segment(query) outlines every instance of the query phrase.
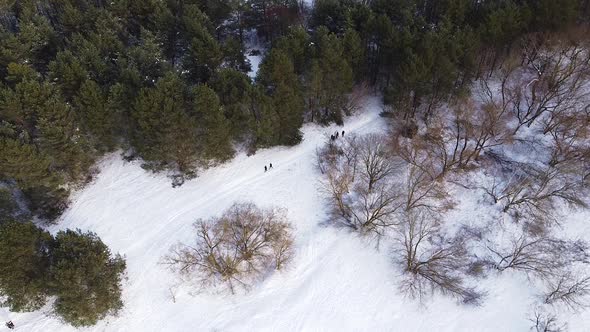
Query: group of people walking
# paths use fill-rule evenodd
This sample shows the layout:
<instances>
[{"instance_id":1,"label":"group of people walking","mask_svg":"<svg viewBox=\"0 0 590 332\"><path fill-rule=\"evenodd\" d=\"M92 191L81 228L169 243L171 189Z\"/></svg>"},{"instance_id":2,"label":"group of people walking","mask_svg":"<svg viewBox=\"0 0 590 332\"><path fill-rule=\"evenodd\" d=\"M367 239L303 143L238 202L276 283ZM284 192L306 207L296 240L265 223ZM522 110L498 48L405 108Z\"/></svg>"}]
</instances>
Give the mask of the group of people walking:
<instances>
[{"instance_id":1,"label":"group of people walking","mask_svg":"<svg viewBox=\"0 0 590 332\"><path fill-rule=\"evenodd\" d=\"M337 130L335 133L330 136L332 137L330 137L332 141L336 141L334 140L338 139L340 133ZM345 132L343 129L341 133L342 137L344 137L345 133Z\"/></svg>"},{"instance_id":2,"label":"group of people walking","mask_svg":"<svg viewBox=\"0 0 590 332\"><path fill-rule=\"evenodd\" d=\"M343 138L345 134L345 132L343 129L341 132L337 131L333 134L330 137L332 142L333 141L334 141L341 135ZM273 168L272 162L271 164L270 162L269 166L264 165L264 172L266 172Z\"/></svg>"}]
</instances>

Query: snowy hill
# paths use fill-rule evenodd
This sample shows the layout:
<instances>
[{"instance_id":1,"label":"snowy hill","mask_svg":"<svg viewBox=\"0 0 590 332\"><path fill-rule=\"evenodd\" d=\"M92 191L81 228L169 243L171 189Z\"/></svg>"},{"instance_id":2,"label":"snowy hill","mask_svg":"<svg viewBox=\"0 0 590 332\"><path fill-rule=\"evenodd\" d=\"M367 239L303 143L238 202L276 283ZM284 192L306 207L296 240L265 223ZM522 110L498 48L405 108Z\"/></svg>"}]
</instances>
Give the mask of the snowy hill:
<instances>
[{"instance_id":1,"label":"snowy hill","mask_svg":"<svg viewBox=\"0 0 590 332\"><path fill-rule=\"evenodd\" d=\"M326 211L318 185L320 174L315 168L316 148L325 142L330 133L344 129L348 133L360 134L385 130L384 120L378 115L381 110L377 97L368 102L363 113L348 119L343 127L324 127L308 124L303 127L304 138L302 143L292 148L275 148L259 151L253 156L239 155L229 163L205 171L179 188L172 188L168 178L143 171L138 162L126 163L116 154L102 161L100 174L94 183L74 195L72 204L52 232L67 228L95 231L112 250L125 256L128 267L123 296L125 307L118 317L110 317L83 331L469 331L528 331L536 294L525 276L508 272L498 276L490 275L481 285L488 293L481 307L461 306L451 299L437 296L423 304L405 297L396 288L400 273L391 262L391 250L384 245L378 250L347 231L325 225ZM159 262L171 246L179 242L191 243L191 225L197 219L217 215L236 201L251 201L262 207L274 206L285 208L295 227L295 259L286 271L278 272L246 294L233 295L195 294L189 284L179 284L177 277ZM0 319L14 321L18 331L78 331L41 312L17 314L0 309ZM454 214L461 222L469 222L469 218L486 218L486 211L474 213L473 209L481 197L463 195ZM564 311L559 317L567 322L571 331L590 331L590 311L575 313ZM572 234L590 238L587 215L575 214L567 224ZM265 173L263 166L271 162L275 168Z\"/></svg>"}]
</instances>

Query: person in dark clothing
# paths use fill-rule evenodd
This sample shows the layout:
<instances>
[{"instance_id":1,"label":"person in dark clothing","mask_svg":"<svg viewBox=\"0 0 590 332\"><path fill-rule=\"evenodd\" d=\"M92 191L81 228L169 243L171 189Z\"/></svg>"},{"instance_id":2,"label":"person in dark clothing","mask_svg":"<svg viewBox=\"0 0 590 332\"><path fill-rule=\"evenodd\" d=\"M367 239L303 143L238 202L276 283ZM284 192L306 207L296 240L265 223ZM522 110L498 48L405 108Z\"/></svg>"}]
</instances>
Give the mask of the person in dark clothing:
<instances>
[{"instance_id":1,"label":"person in dark clothing","mask_svg":"<svg viewBox=\"0 0 590 332\"><path fill-rule=\"evenodd\" d=\"M264 171L267 172L267 167L265 164L264 169Z\"/></svg>"},{"instance_id":2,"label":"person in dark clothing","mask_svg":"<svg viewBox=\"0 0 590 332\"><path fill-rule=\"evenodd\" d=\"M335 133L335 138L337 139L339 135L339 133L337 130Z\"/></svg>"},{"instance_id":3,"label":"person in dark clothing","mask_svg":"<svg viewBox=\"0 0 590 332\"><path fill-rule=\"evenodd\" d=\"M14 329L15 326L13 322L11 321L10 321L6 323L6 326L10 329Z\"/></svg>"},{"instance_id":4,"label":"person in dark clothing","mask_svg":"<svg viewBox=\"0 0 590 332\"><path fill-rule=\"evenodd\" d=\"M335 136L333 135L331 135L331 140L334 141L335 140Z\"/></svg>"},{"instance_id":5,"label":"person in dark clothing","mask_svg":"<svg viewBox=\"0 0 590 332\"><path fill-rule=\"evenodd\" d=\"M343 137L344 137L345 131L343 130L341 134L342 136Z\"/></svg>"},{"instance_id":6,"label":"person in dark clothing","mask_svg":"<svg viewBox=\"0 0 590 332\"><path fill-rule=\"evenodd\" d=\"M270 163L269 168L270 169L272 169L273 168L272 163Z\"/></svg>"}]
</instances>

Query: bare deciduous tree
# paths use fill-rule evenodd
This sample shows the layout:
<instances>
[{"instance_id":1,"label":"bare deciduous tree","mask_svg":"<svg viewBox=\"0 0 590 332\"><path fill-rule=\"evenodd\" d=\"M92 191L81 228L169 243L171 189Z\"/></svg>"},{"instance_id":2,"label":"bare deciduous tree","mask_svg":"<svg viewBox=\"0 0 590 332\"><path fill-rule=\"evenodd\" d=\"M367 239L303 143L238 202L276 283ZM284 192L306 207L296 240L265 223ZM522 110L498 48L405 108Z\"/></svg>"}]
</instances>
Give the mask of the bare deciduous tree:
<instances>
[{"instance_id":1,"label":"bare deciduous tree","mask_svg":"<svg viewBox=\"0 0 590 332\"><path fill-rule=\"evenodd\" d=\"M372 234L376 235L378 240L383 235L386 229L399 223L396 218L395 213L400 209L399 196L395 191L393 186L389 185L379 186L370 190L360 184L354 191L356 197L350 199L347 205L348 211L347 221L363 234Z\"/></svg>"},{"instance_id":2,"label":"bare deciduous tree","mask_svg":"<svg viewBox=\"0 0 590 332\"><path fill-rule=\"evenodd\" d=\"M402 187L401 193L403 200L403 208L406 212L418 209L424 209L434 213L442 212L449 207L451 203L448 199L448 194L440 181L432 177L430 172L423 167L419 168L414 165L407 166L407 172L405 180L405 187Z\"/></svg>"},{"instance_id":3,"label":"bare deciduous tree","mask_svg":"<svg viewBox=\"0 0 590 332\"><path fill-rule=\"evenodd\" d=\"M583 262L588 260L588 250L587 246L584 242L578 241L571 242L550 237L532 237L528 233L524 232L517 236L512 236L510 244L502 248L494 248L488 245L488 248L492 254L491 260L493 267L500 271L511 269L522 271L530 275L538 277L545 280L558 276L566 269L576 262Z\"/></svg>"},{"instance_id":4,"label":"bare deciduous tree","mask_svg":"<svg viewBox=\"0 0 590 332\"><path fill-rule=\"evenodd\" d=\"M429 165L407 164L385 143L389 141L384 136L371 134L357 138L353 137L338 146L338 153L332 155L330 147L325 149L325 153L331 154L320 158L322 164L328 165L325 175L324 188L331 202L334 220L358 231L363 234L372 234L381 237L387 228L399 224L399 212L421 208L433 211L440 208L447 197L441 182L433 177L434 170L428 169Z\"/></svg>"},{"instance_id":5,"label":"bare deciduous tree","mask_svg":"<svg viewBox=\"0 0 590 332\"><path fill-rule=\"evenodd\" d=\"M367 97L369 93L369 88L367 82L362 82L362 83L354 86L352 92L348 95L348 99L343 108L346 115L350 115L354 114L362 108L366 101Z\"/></svg>"},{"instance_id":6,"label":"bare deciduous tree","mask_svg":"<svg viewBox=\"0 0 590 332\"><path fill-rule=\"evenodd\" d=\"M544 303L551 304L559 302L563 303L574 310L588 307L588 303L590 294L590 276L585 276L575 277L572 272L568 272L554 280L548 280L548 292L546 293Z\"/></svg>"},{"instance_id":7,"label":"bare deciduous tree","mask_svg":"<svg viewBox=\"0 0 590 332\"><path fill-rule=\"evenodd\" d=\"M570 167L575 173L579 167L580 169L590 156L590 149L587 144L590 137L590 132L588 128L590 125L590 115L583 112L577 112L573 114L559 115L553 122L551 127L547 127L545 133L550 135L551 141L549 148L550 152L550 159L548 164L553 167L558 166L563 168ZM566 164L567 166L561 167Z\"/></svg>"},{"instance_id":8,"label":"bare deciduous tree","mask_svg":"<svg viewBox=\"0 0 590 332\"><path fill-rule=\"evenodd\" d=\"M337 143L330 142L322 151L318 158L320 164L324 165L325 175L323 186L331 203L333 220L338 223L350 227L364 235L374 235L378 239L384 234L385 229L396 224L395 212L401 207L399 195L396 191L396 182L394 176L399 167L386 145L386 138L380 135L370 134L362 137L349 136L344 140Z\"/></svg>"},{"instance_id":9,"label":"bare deciduous tree","mask_svg":"<svg viewBox=\"0 0 590 332\"><path fill-rule=\"evenodd\" d=\"M540 227L550 221L557 222L554 211L557 202L565 203L572 207L586 207L587 203L584 198L585 188L581 179L569 175L566 169L559 167L545 167L540 170L527 164L519 163L513 163L513 169L506 174L500 174L498 180L483 188L486 193L492 197L495 203L502 204L503 211L511 214L518 219L523 219L532 224Z\"/></svg>"},{"instance_id":10,"label":"bare deciduous tree","mask_svg":"<svg viewBox=\"0 0 590 332\"><path fill-rule=\"evenodd\" d=\"M515 80L513 76L518 72L519 65L515 58L508 58L504 63L500 69L498 69L494 76L483 76L479 81L479 93L481 100L484 105L490 105L499 110L502 114L506 114L511 110L514 105L517 95L515 92ZM499 87L495 87L495 82L499 82Z\"/></svg>"},{"instance_id":11,"label":"bare deciduous tree","mask_svg":"<svg viewBox=\"0 0 590 332\"><path fill-rule=\"evenodd\" d=\"M547 43L551 40L551 35L547 32L535 32L524 35L520 40L519 44L522 54L521 64L531 66L535 68L539 56L543 51L546 47Z\"/></svg>"},{"instance_id":12,"label":"bare deciduous tree","mask_svg":"<svg viewBox=\"0 0 590 332\"><path fill-rule=\"evenodd\" d=\"M539 311L536 311L534 314L532 319L529 319L533 324L530 331L539 332L563 332L567 330L565 324L560 324L556 316L552 314Z\"/></svg>"},{"instance_id":13,"label":"bare deciduous tree","mask_svg":"<svg viewBox=\"0 0 590 332\"><path fill-rule=\"evenodd\" d=\"M485 104L482 106L476 106L471 99L458 101L453 107L453 117L452 124L448 130L452 134L451 147L451 163L460 168L465 168L471 162L477 160L484 151L495 146L502 145L509 136L506 127L505 110L497 107L493 104Z\"/></svg>"},{"instance_id":14,"label":"bare deciduous tree","mask_svg":"<svg viewBox=\"0 0 590 332\"><path fill-rule=\"evenodd\" d=\"M529 61L534 76L517 91L513 109L518 122L515 132L525 125L530 126L536 120L548 112L554 115L566 112L578 106L579 100L583 99L587 94L584 90L589 72L588 67L590 63L590 54L585 48L579 45L567 45L563 43L557 43L540 51L536 51L534 60Z\"/></svg>"},{"instance_id":15,"label":"bare deciduous tree","mask_svg":"<svg viewBox=\"0 0 590 332\"><path fill-rule=\"evenodd\" d=\"M362 170L361 175L366 183L368 191L372 191L376 183L381 182L385 179L391 176L396 169L393 158L386 144L387 140L381 135L373 134L369 134L359 138L358 143L358 152L357 156L360 167ZM344 152L345 156L349 154Z\"/></svg>"},{"instance_id":16,"label":"bare deciduous tree","mask_svg":"<svg viewBox=\"0 0 590 332\"><path fill-rule=\"evenodd\" d=\"M428 173L431 178L438 179L443 179L445 175L457 165L456 160L453 159L453 153L449 147L453 144L447 135L446 129L442 126L438 125L432 125L425 134L414 136L411 140L403 138L401 135L395 135L392 140L391 144L396 154L407 163L417 168L421 169L424 173Z\"/></svg>"},{"instance_id":17,"label":"bare deciduous tree","mask_svg":"<svg viewBox=\"0 0 590 332\"><path fill-rule=\"evenodd\" d=\"M254 282L263 278L271 270L280 269L292 258L292 239L291 228L283 213L275 209L263 210L250 203L239 203L233 205L219 217L206 220L198 220L194 225L196 232L196 238L194 246L179 244L171 249L170 254L164 258L164 262L184 277L191 279L195 278L202 287L221 285L227 287L233 294L238 288L249 289Z\"/></svg>"},{"instance_id":18,"label":"bare deciduous tree","mask_svg":"<svg viewBox=\"0 0 590 332\"><path fill-rule=\"evenodd\" d=\"M316 161L318 169L324 174L330 169L342 166L349 167L353 178L356 174L356 169L358 161L359 149L358 137L350 133L348 136L344 137L337 143L328 138L327 142L321 147L316 149Z\"/></svg>"},{"instance_id":19,"label":"bare deciduous tree","mask_svg":"<svg viewBox=\"0 0 590 332\"><path fill-rule=\"evenodd\" d=\"M475 104L472 99L459 99L450 105L451 110L428 127L426 133L411 140L407 140L398 135L392 140L393 145L400 156L409 163L423 168L426 163L436 178L442 178L450 171L454 169L465 169L478 160L482 153L502 144L511 139L512 134L507 128L507 112L491 102L480 106Z\"/></svg>"},{"instance_id":20,"label":"bare deciduous tree","mask_svg":"<svg viewBox=\"0 0 590 332\"><path fill-rule=\"evenodd\" d=\"M436 291L458 298L465 303L478 304L483 294L464 284L463 276L470 264L464 236L460 235L452 238L445 237L441 231L439 222L435 215L419 209L405 213L405 218L399 230L399 241L402 254L402 265L407 273L406 277L400 286L401 290L414 298L422 299L431 292Z\"/></svg>"}]
</instances>

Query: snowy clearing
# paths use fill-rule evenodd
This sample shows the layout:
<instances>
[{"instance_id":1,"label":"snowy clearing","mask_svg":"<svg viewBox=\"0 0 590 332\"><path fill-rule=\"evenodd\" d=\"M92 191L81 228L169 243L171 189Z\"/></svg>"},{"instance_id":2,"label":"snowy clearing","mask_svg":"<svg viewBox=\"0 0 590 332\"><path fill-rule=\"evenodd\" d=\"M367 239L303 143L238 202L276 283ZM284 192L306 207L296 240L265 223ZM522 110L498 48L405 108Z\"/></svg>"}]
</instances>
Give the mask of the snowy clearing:
<instances>
[{"instance_id":1,"label":"snowy clearing","mask_svg":"<svg viewBox=\"0 0 590 332\"><path fill-rule=\"evenodd\" d=\"M346 120L344 127L324 127L308 124L303 127L304 139L300 145L290 148L281 147L258 151L254 156L239 155L229 163L202 172L198 177L173 190L167 177L145 172L138 162L126 163L116 153L100 163L101 172L95 182L73 196L72 204L51 232L67 228L95 231L112 250L125 256L128 267L123 296L125 307L118 317L110 317L83 331L528 331L537 294L524 275L507 271L501 275L492 274L481 282L488 294L481 307L461 306L451 299L436 295L424 305L406 298L396 289L400 273L392 263L390 250L384 246L378 250L347 231L325 225L326 211L318 183L321 176L315 167L316 150L336 129L357 134L384 131L386 126L379 114L381 110L379 98L371 98L365 112ZM189 284L178 285L178 278L159 262L171 246L179 242L191 243L192 223L197 219L217 215L236 201L251 201L262 207L275 206L285 208L295 228L295 259L286 271L277 272L247 294L236 295L194 294ZM0 308L0 319L14 321L17 331L79 331L41 312L16 314ZM473 219L493 218L492 209L486 210L479 195L462 195L457 209L451 212L457 222L469 223ZM559 314L571 331L590 331L590 311L576 313L565 311ZM588 214L571 214L565 225L569 235L590 238ZM275 167L265 174L263 167L270 162Z\"/></svg>"}]
</instances>

